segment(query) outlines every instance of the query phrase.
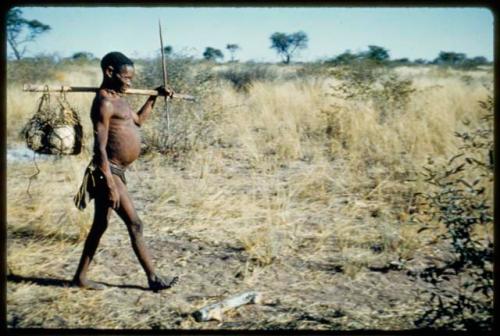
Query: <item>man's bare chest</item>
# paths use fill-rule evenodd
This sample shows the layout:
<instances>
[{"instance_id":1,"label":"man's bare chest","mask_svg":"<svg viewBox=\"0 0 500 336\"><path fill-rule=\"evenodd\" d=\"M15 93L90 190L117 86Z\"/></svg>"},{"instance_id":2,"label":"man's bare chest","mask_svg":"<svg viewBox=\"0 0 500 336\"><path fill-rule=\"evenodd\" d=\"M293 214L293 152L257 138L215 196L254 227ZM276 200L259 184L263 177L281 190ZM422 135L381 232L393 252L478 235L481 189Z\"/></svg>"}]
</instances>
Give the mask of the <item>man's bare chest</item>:
<instances>
[{"instance_id":1,"label":"man's bare chest","mask_svg":"<svg viewBox=\"0 0 500 336\"><path fill-rule=\"evenodd\" d=\"M115 121L116 122L129 122L133 120L133 114L132 110L130 106L126 101L122 100L113 103L113 108L114 112L111 119L111 122Z\"/></svg>"}]
</instances>

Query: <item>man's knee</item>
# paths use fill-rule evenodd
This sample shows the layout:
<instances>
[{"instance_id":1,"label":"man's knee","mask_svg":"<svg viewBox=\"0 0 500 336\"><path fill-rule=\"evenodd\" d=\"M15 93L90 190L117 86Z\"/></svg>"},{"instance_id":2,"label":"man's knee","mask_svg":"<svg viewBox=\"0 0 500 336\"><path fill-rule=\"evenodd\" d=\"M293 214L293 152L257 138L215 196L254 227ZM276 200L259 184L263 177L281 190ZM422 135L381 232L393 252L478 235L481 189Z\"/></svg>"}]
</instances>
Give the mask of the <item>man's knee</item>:
<instances>
[{"instance_id":1,"label":"man's knee","mask_svg":"<svg viewBox=\"0 0 500 336\"><path fill-rule=\"evenodd\" d=\"M142 235L143 231L143 223L141 219L140 218L136 218L132 220L129 225L130 230L133 235Z\"/></svg>"}]
</instances>

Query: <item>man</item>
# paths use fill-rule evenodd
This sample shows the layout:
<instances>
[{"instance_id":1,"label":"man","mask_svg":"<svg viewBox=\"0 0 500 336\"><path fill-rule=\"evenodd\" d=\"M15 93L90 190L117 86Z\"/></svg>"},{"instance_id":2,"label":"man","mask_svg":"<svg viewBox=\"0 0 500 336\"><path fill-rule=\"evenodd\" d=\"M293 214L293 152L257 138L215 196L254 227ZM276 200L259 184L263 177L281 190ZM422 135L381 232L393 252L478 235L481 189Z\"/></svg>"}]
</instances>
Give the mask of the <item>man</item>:
<instances>
[{"instance_id":1,"label":"man","mask_svg":"<svg viewBox=\"0 0 500 336\"><path fill-rule=\"evenodd\" d=\"M92 104L91 112L94 134L94 153L93 158L86 170L83 183L78 193L75 197L75 204L80 209L84 209L91 198L95 199L95 212L92 226L86 240L80 262L73 280L74 284L81 287L92 289L103 289L103 285L87 279L88 269L96 251L100 239L107 228L111 211L115 210L127 227L134 251L147 277L150 289L156 291L169 288L177 281L177 277L167 279L159 276L154 269L151 256L145 244L143 236L143 224L138 216L126 186L125 169L139 157L141 144L139 128L149 116L155 104L156 96L150 96L140 110L136 114L123 97L124 92L131 86L131 82L134 76L134 67L133 62L120 52L111 52L104 56L100 63L103 73L103 81ZM160 95L172 96L173 92L162 87L156 89Z\"/></svg>"}]
</instances>

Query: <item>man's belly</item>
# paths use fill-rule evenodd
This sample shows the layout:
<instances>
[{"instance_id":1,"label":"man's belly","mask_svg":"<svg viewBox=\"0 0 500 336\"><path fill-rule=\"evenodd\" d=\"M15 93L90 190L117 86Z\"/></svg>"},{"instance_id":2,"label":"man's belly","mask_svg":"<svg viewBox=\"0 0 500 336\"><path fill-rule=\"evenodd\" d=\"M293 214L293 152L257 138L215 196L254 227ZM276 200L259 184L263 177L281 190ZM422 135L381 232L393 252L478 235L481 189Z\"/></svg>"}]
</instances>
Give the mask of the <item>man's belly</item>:
<instances>
[{"instance_id":1,"label":"man's belly","mask_svg":"<svg viewBox=\"0 0 500 336\"><path fill-rule=\"evenodd\" d=\"M107 147L108 160L123 167L126 167L138 158L140 154L141 144L141 139L138 127L134 125L129 125L111 128L110 126L108 138Z\"/></svg>"}]
</instances>

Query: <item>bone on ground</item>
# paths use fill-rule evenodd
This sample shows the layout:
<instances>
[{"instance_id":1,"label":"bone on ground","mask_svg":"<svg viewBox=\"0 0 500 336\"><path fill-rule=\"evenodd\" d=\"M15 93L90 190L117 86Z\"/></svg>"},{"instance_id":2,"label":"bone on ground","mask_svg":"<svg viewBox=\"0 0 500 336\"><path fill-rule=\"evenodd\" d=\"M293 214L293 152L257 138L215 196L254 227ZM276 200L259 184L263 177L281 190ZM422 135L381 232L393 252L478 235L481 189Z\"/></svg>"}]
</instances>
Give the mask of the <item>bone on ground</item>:
<instances>
[{"instance_id":1,"label":"bone on ground","mask_svg":"<svg viewBox=\"0 0 500 336\"><path fill-rule=\"evenodd\" d=\"M229 310L240 306L251 303L258 304L262 302L262 294L254 291L249 291L251 292L246 292L219 302L208 305L194 312L192 315L197 322L213 320L221 321L222 319L223 313Z\"/></svg>"}]
</instances>

